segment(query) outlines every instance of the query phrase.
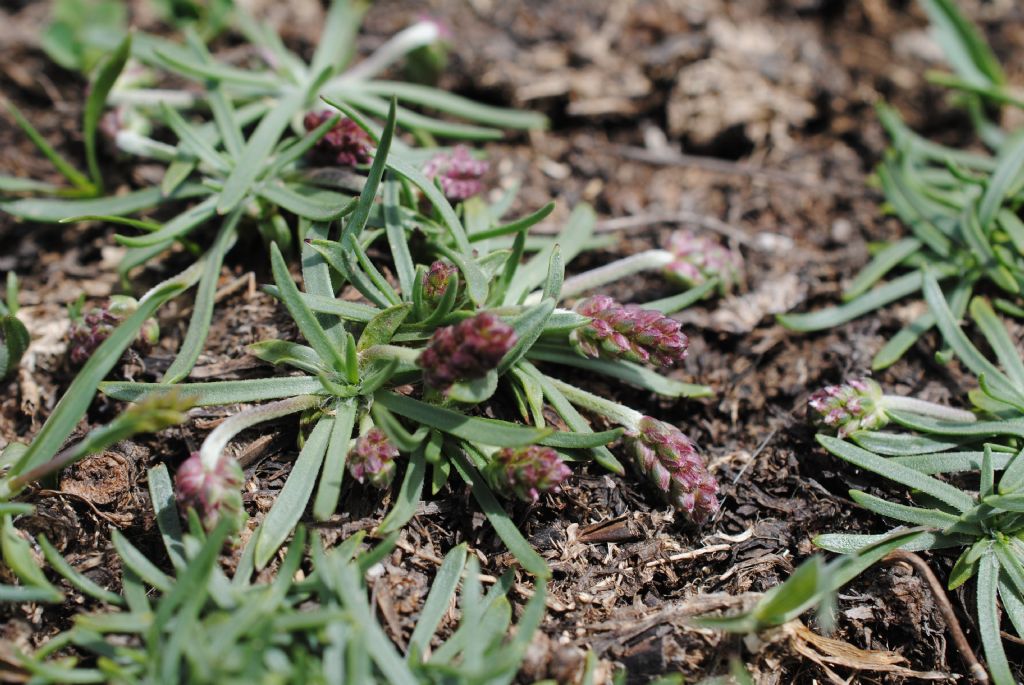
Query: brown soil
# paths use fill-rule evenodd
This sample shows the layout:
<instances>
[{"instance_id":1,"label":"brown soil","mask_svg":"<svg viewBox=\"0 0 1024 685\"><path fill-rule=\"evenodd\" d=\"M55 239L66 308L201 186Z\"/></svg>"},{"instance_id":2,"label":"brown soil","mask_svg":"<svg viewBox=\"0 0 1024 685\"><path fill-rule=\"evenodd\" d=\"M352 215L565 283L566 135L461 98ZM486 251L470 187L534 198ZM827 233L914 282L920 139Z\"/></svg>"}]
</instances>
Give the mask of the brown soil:
<instances>
[{"instance_id":1,"label":"brown soil","mask_svg":"<svg viewBox=\"0 0 1024 685\"><path fill-rule=\"evenodd\" d=\"M828 304L867 258L867 242L899 235L899 223L883 218L868 175L887 144L871 108L881 98L896 105L914 128L951 142L965 142L969 125L921 75L939 64L936 47L925 40L923 17L912 2L796 0L518 1L431 2L458 37L444 86L486 102L535 108L551 116L552 130L489 146L497 183L524 182L517 211L531 210L554 198L560 207L544 227L554 230L576 202L592 202L608 230L622 217L634 217L614 250L587 257L593 264L648 247L679 225L714 234L742 248L748 264L746 293L690 309L682 315L693 347L679 378L713 386L715 398L665 403L628 387L576 380L682 427L703 449L724 489L722 514L699 531L672 516L644 486L591 467L579 470L570 487L534 507L513 507L515 519L555 571L547 619L523 678L563 677L577 668L584 648L629 667L631 683L678 670L690 680L726 671L729 657L741 653L760 683L789 683L828 678L789 634L756 645L685 625L688 615L740 605L725 596L764 591L785 579L814 549L811 538L822 532L886 531L886 522L859 509L845 496L850 487L878 489L884 484L829 457L816 446L802 407L815 388L867 370L873 353L915 312L905 305L819 335L792 335L773 322L777 311ZM17 224L0 214L0 270L22 275L24 313L36 340L21 375L0 387L0 444L32 436L70 381L62 349L66 305L83 292L97 299L119 288L110 265L117 261L108 226L60 227ZM74 565L105 586L115 584L119 569L107 539L115 525L142 549L158 549L145 486L146 467L164 460L175 467L229 409L209 411L191 426L170 430L83 462L31 498L40 508L22 527L47 533ZM966 676L927 586L908 567L879 565L842 591L836 638L863 649L896 650L910 668ZM426 500L372 587L382 619L399 643L407 636L441 555L462 540L478 551L487 572L497 575L510 560L480 514L465 515L466 494L458 487ZM42 2L0 11L1 95L17 103L56 146L77 160L81 80L51 65L32 43L46 12ZM267 371L245 353L245 344L270 337L293 338L297 334L273 301L250 286L268 280L261 246L236 248L223 275L224 296L194 378L245 378ZM253 526L269 508L296 455L294 421L283 421L261 435L244 436ZM878 378L889 391L960 400L964 388L957 368L936 365L931 338ZM6 621L0 637L37 645L62 628L84 600L71 591L64 607L0 607ZM1024 23L1011 2L967 3L967 11L986 29L1005 65L1024 64ZM130 359L120 373L144 380L169 363L183 333L189 303L181 301L163 310L163 342L151 355ZM338 537L377 525L391 497L348 487L343 508L323 532ZM1 172L59 181L5 115L0 120ZM318 2L261 3L291 45L308 52L319 23ZM367 50L412 20L421 3L377 2L359 44ZM105 164L117 186L144 183L151 171L108 157ZM667 294L657 282L640 279L618 289L617 297L642 301ZM904 683L905 676L836 668L862 682ZM972 642L971 599L958 591L950 597ZM117 407L100 399L88 417L89 425L109 420ZM174 269L174 258L133 283L136 292ZM927 558L942 578L953 563L947 555Z\"/></svg>"}]
</instances>

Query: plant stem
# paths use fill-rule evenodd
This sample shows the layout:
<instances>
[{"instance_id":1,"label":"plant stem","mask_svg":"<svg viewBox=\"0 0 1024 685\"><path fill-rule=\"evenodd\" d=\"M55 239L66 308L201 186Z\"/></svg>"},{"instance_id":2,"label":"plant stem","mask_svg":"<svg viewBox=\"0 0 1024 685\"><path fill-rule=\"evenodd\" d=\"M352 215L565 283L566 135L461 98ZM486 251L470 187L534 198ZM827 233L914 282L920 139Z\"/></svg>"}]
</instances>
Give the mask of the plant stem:
<instances>
[{"instance_id":1,"label":"plant stem","mask_svg":"<svg viewBox=\"0 0 1024 685\"><path fill-rule=\"evenodd\" d=\"M591 393L552 377L547 377L551 384L565 396L570 402L582 408L605 417L624 426L627 430L636 431L643 415L637 411Z\"/></svg>"},{"instance_id":2,"label":"plant stem","mask_svg":"<svg viewBox=\"0 0 1024 685\"><path fill-rule=\"evenodd\" d=\"M904 411L915 414L958 423L974 423L978 418L970 411L954 408L910 397L890 395L883 395L880 402L883 409Z\"/></svg>"},{"instance_id":3,"label":"plant stem","mask_svg":"<svg viewBox=\"0 0 1024 685\"><path fill-rule=\"evenodd\" d=\"M420 21L395 35L367 58L328 83L325 89L357 81L371 79L415 49L428 45L438 40L441 35L440 27L434 21Z\"/></svg>"},{"instance_id":4,"label":"plant stem","mask_svg":"<svg viewBox=\"0 0 1024 685\"><path fill-rule=\"evenodd\" d=\"M568 278L564 281L560 294L561 299L576 297L585 292L644 271L659 269L672 262L674 258L670 252L663 250L650 250L638 253ZM541 301L543 291L535 291L526 298L525 304L535 304Z\"/></svg>"},{"instance_id":5,"label":"plant stem","mask_svg":"<svg viewBox=\"0 0 1024 685\"><path fill-rule=\"evenodd\" d=\"M303 395L252 407L230 417L214 429L204 441L200 449L200 459L205 469L214 470L218 461L229 441L240 432L255 425L314 407L322 401L322 397L315 395Z\"/></svg>"},{"instance_id":6,"label":"plant stem","mask_svg":"<svg viewBox=\"0 0 1024 685\"><path fill-rule=\"evenodd\" d=\"M402 346L387 344L376 344L360 352L360 356L363 361L373 361L383 359L396 359L401 362L414 365L422 350Z\"/></svg>"}]
</instances>

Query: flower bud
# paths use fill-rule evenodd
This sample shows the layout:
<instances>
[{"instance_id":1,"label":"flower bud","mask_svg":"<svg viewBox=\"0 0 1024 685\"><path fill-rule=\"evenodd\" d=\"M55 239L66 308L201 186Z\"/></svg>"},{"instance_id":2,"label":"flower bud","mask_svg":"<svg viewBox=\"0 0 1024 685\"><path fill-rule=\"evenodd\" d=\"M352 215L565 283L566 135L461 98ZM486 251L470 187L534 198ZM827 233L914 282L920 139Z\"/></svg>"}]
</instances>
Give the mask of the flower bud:
<instances>
[{"instance_id":1,"label":"flower bud","mask_svg":"<svg viewBox=\"0 0 1024 685\"><path fill-rule=\"evenodd\" d=\"M358 438L354 447L348 454L348 468L350 473L360 484L368 480L375 487L383 489L390 485L395 475L395 465L394 460L399 454L398 449L390 443L385 433L374 426Z\"/></svg>"},{"instance_id":2,"label":"flower bud","mask_svg":"<svg viewBox=\"0 0 1024 685\"><path fill-rule=\"evenodd\" d=\"M452 277L457 270L455 266L443 260L437 260L431 264L423 279L423 296L428 302L435 303L441 298L447 289Z\"/></svg>"},{"instance_id":3,"label":"flower bud","mask_svg":"<svg viewBox=\"0 0 1024 685\"><path fill-rule=\"evenodd\" d=\"M665 275L687 287L699 286L712 278L720 279L720 290L726 293L743 280L743 259L739 252L723 246L709 238L696 236L693 232L686 230L674 231L670 237L667 249L674 256L674 260L665 267Z\"/></svg>"},{"instance_id":4,"label":"flower bud","mask_svg":"<svg viewBox=\"0 0 1024 685\"><path fill-rule=\"evenodd\" d=\"M429 179L438 179L445 196L451 201L460 201L481 193L484 187L481 178L489 169L488 162L473 158L469 149L463 145L458 145L449 153L441 153L429 160L422 170Z\"/></svg>"},{"instance_id":5,"label":"flower bud","mask_svg":"<svg viewBox=\"0 0 1024 685\"><path fill-rule=\"evenodd\" d=\"M313 149L315 157L326 163L349 167L368 163L371 159L370 153L371 141L367 133L351 119L343 117L317 142ZM305 115L303 123L306 130L311 131L332 118L335 113L328 110L316 112L310 112Z\"/></svg>"},{"instance_id":6,"label":"flower bud","mask_svg":"<svg viewBox=\"0 0 1024 685\"><path fill-rule=\"evenodd\" d=\"M492 487L501 492L527 502L536 502L542 492L560 492L560 485L572 472L553 448L534 445L522 448L503 448L496 453L486 469L486 476Z\"/></svg>"},{"instance_id":7,"label":"flower bud","mask_svg":"<svg viewBox=\"0 0 1024 685\"><path fill-rule=\"evenodd\" d=\"M708 473L705 463L687 436L673 426L646 416L639 421L636 433L628 436L626 443L635 465L654 486L664 494L666 498L676 509L686 512L693 521L700 523L719 508L717 496L718 488L716 479Z\"/></svg>"},{"instance_id":8,"label":"flower bud","mask_svg":"<svg viewBox=\"0 0 1024 685\"><path fill-rule=\"evenodd\" d=\"M79 366L85 363L121 322L136 310L138 303L134 298L123 296L112 296L105 307L94 307L83 315L78 307L73 307L70 312L71 324L67 333L69 358L74 365ZM146 352L159 341L159 325L155 319L151 318L145 321L133 345L140 352Z\"/></svg>"},{"instance_id":9,"label":"flower bud","mask_svg":"<svg viewBox=\"0 0 1024 685\"><path fill-rule=\"evenodd\" d=\"M620 358L639 363L649 362L662 366L670 366L685 359L688 346L687 336L682 332L680 323L654 310L649 310L633 304L623 305L605 295L597 295L584 300L576 306L576 312L592 318L590 322L575 329L569 338L575 347L586 356L595 357Z\"/></svg>"},{"instance_id":10,"label":"flower bud","mask_svg":"<svg viewBox=\"0 0 1024 685\"><path fill-rule=\"evenodd\" d=\"M179 466L175 480L177 500L182 507L195 509L206 529L213 530L222 517L230 517L234 523L233 530L238 531L244 522L246 515L243 506L241 491L245 481L243 472L237 460L227 455L221 455L213 469L207 468L203 463L198 452L193 452L189 458Z\"/></svg>"},{"instance_id":11,"label":"flower bud","mask_svg":"<svg viewBox=\"0 0 1024 685\"><path fill-rule=\"evenodd\" d=\"M877 382L867 378L848 380L845 384L827 386L813 393L808 400L809 414L816 423L835 430L838 437L842 438L858 430L876 430L886 425L889 419L881 402L883 393Z\"/></svg>"},{"instance_id":12,"label":"flower bud","mask_svg":"<svg viewBox=\"0 0 1024 685\"><path fill-rule=\"evenodd\" d=\"M482 312L455 325L436 329L427 348L422 352L417 360L417 365L422 368L425 383L434 389L445 390L455 382L481 379L496 366L517 341L517 335L512 327L490 312Z\"/></svg>"}]
</instances>

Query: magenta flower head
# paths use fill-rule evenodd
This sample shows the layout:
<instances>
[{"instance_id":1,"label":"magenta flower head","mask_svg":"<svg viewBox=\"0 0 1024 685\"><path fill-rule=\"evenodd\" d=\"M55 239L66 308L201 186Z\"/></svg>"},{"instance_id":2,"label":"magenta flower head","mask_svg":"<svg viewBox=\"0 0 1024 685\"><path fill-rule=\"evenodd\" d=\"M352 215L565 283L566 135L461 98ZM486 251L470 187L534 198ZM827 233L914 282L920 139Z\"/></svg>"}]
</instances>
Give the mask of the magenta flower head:
<instances>
[{"instance_id":1,"label":"magenta flower head","mask_svg":"<svg viewBox=\"0 0 1024 685\"><path fill-rule=\"evenodd\" d=\"M537 502L542 492L560 492L560 484L571 475L571 471L553 448L534 445L522 448L503 448L494 455L486 470L486 476L493 487L501 492L527 502Z\"/></svg>"},{"instance_id":2,"label":"magenta flower head","mask_svg":"<svg viewBox=\"0 0 1024 685\"><path fill-rule=\"evenodd\" d=\"M194 508L206 529L211 531L223 517L229 517L233 522L232 530L237 531L243 525L246 515L243 504L241 491L245 481L243 472L237 460L226 455L221 455L213 469L209 469L202 463L199 452L193 452L190 456L178 469L175 481L177 499L182 508Z\"/></svg>"},{"instance_id":3,"label":"magenta flower head","mask_svg":"<svg viewBox=\"0 0 1024 685\"><path fill-rule=\"evenodd\" d=\"M69 358L73 365L78 366L84 364L120 323L137 309L138 303L135 299L127 296L111 296L106 306L93 308L83 314L80 305L71 306L69 314L72 321L67 333ZM144 352L159 341L159 326L156 320L151 318L145 322L133 344L137 350Z\"/></svg>"},{"instance_id":4,"label":"magenta flower head","mask_svg":"<svg viewBox=\"0 0 1024 685\"><path fill-rule=\"evenodd\" d=\"M422 170L429 179L438 179L445 196L451 201L460 201L481 193L484 187L481 179L489 168L488 162L473 158L469 149L463 145L458 145L449 153L440 153L429 160Z\"/></svg>"},{"instance_id":5,"label":"magenta flower head","mask_svg":"<svg viewBox=\"0 0 1024 685\"><path fill-rule=\"evenodd\" d=\"M314 155L322 161L348 167L369 163L371 159L370 153L371 141L367 133L349 118L343 117L318 141L314 148ZM303 122L306 130L311 131L332 118L335 113L328 110L307 113Z\"/></svg>"},{"instance_id":6,"label":"magenta flower head","mask_svg":"<svg viewBox=\"0 0 1024 685\"><path fill-rule=\"evenodd\" d=\"M675 259L665 267L665 274L671 279L687 287L699 286L712 278L720 278L720 289L723 293L729 291L743 280L743 259L739 252L728 248L709 238L698 236L687 230L674 231L669 240L668 249Z\"/></svg>"},{"instance_id":7,"label":"magenta flower head","mask_svg":"<svg viewBox=\"0 0 1024 685\"><path fill-rule=\"evenodd\" d=\"M848 380L845 384L827 386L813 393L808 400L809 414L816 423L835 430L838 437L842 438L858 430L876 430L886 425L889 420L882 403L883 392L878 383L868 378Z\"/></svg>"},{"instance_id":8,"label":"magenta flower head","mask_svg":"<svg viewBox=\"0 0 1024 685\"><path fill-rule=\"evenodd\" d=\"M443 260L437 260L431 264L423 279L423 295L430 303L436 303L443 295L447 289L452 277L457 270L455 266Z\"/></svg>"},{"instance_id":9,"label":"magenta flower head","mask_svg":"<svg viewBox=\"0 0 1024 685\"><path fill-rule=\"evenodd\" d=\"M578 313L591 318L590 322L575 329L570 338L575 347L586 356L596 357L621 358L640 363L650 362L662 366L670 366L683 360L687 355L688 338L681 330L681 323L654 310L645 309L633 304L623 305L603 294L584 299L575 308Z\"/></svg>"},{"instance_id":10,"label":"magenta flower head","mask_svg":"<svg viewBox=\"0 0 1024 685\"><path fill-rule=\"evenodd\" d=\"M390 485L395 475L395 466L394 459L399 456L399 451L388 439L385 433L375 426L359 436L353 449L348 454L348 466L349 472L360 484L367 481L375 487L383 489Z\"/></svg>"},{"instance_id":11,"label":"magenta flower head","mask_svg":"<svg viewBox=\"0 0 1024 685\"><path fill-rule=\"evenodd\" d=\"M626 443L637 468L666 498L675 508L686 513L693 521L700 523L719 508L717 481L708 472L704 461L686 435L673 426L644 415L639 422L636 433L627 436Z\"/></svg>"},{"instance_id":12,"label":"magenta flower head","mask_svg":"<svg viewBox=\"0 0 1024 685\"><path fill-rule=\"evenodd\" d=\"M417 360L417 365L423 369L423 375L426 385L437 390L445 390L457 381L468 381L482 378L496 366L517 341L517 335L512 327L490 312L481 312L475 316L453 325L437 329L434 333L427 348L422 352Z\"/></svg>"}]
</instances>

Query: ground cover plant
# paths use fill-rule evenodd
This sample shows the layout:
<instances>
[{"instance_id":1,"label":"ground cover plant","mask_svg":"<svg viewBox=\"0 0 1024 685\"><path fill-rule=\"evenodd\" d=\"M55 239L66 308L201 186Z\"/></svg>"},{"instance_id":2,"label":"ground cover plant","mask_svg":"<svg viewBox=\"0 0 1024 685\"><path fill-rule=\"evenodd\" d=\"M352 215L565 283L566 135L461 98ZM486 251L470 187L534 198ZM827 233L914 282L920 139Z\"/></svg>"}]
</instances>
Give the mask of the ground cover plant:
<instances>
[{"instance_id":1,"label":"ground cover plant","mask_svg":"<svg viewBox=\"0 0 1024 685\"><path fill-rule=\"evenodd\" d=\"M573 99L592 59L610 95L561 106L529 94L563 131L487 146L509 129L541 127L545 117L474 102L431 86L449 50L460 68L483 63L502 43L473 24L484 9L450 14L453 25L338 1L323 14L322 39L271 30L230 4L157 3L158 31L128 31L115 3L89 17L82 2L56 4L41 45L53 59L91 80L81 107L82 151L69 155L28 102L11 109L12 121L70 185L3 176L4 210L25 222L28 245L70 234L115 257L86 272L116 294L99 300L95 281L62 296L60 347L48 342L45 286L19 249L0 313L0 368L14 394L0 405L0 612L0 674L16 682L682 682L810 682L945 680L953 674L1002 684L1016 682L1024 606L1020 434L1024 379L1018 341L1017 138L994 124L1016 96L978 29L949 1L921 3L955 74L934 73L932 83L951 90L991 156L925 141L889 107L879 110L892 147L873 150L880 190L912 238L885 238L839 308L781 317L787 326L825 332L812 338L786 335L772 317L795 304L792 288L834 262L835 244L801 267L790 236L741 228L690 210L602 220L636 203L609 181L638 172L628 155L755 180L810 211L798 176L699 156L674 157L657 135L678 101L641 126L646 152L629 146L642 132L603 119L607 137L558 152L576 117L626 106L599 43L672 30L664 6L602 15L601 30L562 63L541 46L513 54L569 70ZM646 65L656 101L683 43L668 41L657 51L618 50ZM849 194L831 210L875 217L876 201ZM626 186L652 204L665 187L654 172ZM561 82L530 73L523 93L557 93ZM876 309L919 291L924 301L892 317ZM689 14L714 45L729 31ZM680 221L691 225L632 235L632 226ZM121 495L108 484L119 468L135 472ZM776 121L763 161L785 148ZM813 420L817 437L792 420L793 406ZM693 66L721 69L713 48ZM373 38L355 49L365 12ZM692 197L672 172L669 195ZM551 17L528 30L563 30ZM827 117L795 135L812 139ZM681 70L675 87L700 83Z\"/></svg>"}]
</instances>

